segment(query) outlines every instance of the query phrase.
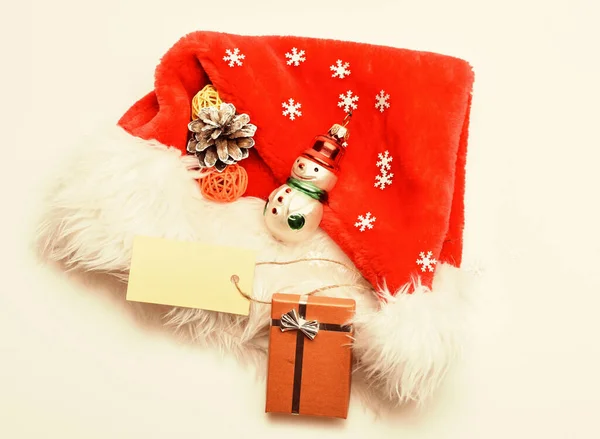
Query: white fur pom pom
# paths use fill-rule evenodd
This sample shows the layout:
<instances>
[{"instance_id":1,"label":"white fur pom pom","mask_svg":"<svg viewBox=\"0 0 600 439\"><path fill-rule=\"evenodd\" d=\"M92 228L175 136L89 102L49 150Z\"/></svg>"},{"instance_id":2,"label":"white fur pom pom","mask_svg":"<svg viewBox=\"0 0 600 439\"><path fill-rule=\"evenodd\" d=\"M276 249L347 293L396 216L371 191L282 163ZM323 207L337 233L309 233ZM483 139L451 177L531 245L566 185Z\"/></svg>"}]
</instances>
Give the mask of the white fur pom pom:
<instances>
[{"instance_id":1,"label":"white fur pom pom","mask_svg":"<svg viewBox=\"0 0 600 439\"><path fill-rule=\"evenodd\" d=\"M373 387L393 403L399 404L411 401L423 402L431 395L441 382L451 362L460 351L466 302L466 298L461 293L460 270L447 264L440 264L437 268L432 290L421 285L417 282L413 285L407 285L393 296L385 288L382 292L384 299L378 309L358 310L354 322L356 330L356 337L354 349L359 362L359 367ZM414 289L413 294L407 293Z\"/></svg>"}]
</instances>

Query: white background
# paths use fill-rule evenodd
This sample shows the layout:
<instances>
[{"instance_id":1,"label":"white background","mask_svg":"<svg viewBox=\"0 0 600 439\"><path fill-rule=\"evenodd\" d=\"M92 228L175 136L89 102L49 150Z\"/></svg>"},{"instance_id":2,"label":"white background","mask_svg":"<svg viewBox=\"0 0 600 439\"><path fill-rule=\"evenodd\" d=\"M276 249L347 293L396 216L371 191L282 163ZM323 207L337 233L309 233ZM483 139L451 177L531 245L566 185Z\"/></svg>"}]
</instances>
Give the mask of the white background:
<instances>
[{"instance_id":1,"label":"white background","mask_svg":"<svg viewBox=\"0 0 600 439\"><path fill-rule=\"evenodd\" d=\"M381 1L203 1L37 0L3 5L1 83L1 232L2 279L0 297L0 438L304 437L495 438L598 438L600 351L598 319L600 312L599 152L600 48L598 1ZM74 280L37 262L31 253L32 227L47 174L64 158L82 135L114 121L138 98L151 89L153 70L161 55L185 32L202 29L251 34L288 34L345 39L439 52L469 59L476 71L468 164L465 265L479 271L483 286L472 332L464 357L434 401L425 411L402 410L376 417L353 398L349 420L335 422L294 417L274 418L264 415L264 382L226 356L176 341L167 331L136 319L122 297L86 281Z\"/></svg>"}]
</instances>

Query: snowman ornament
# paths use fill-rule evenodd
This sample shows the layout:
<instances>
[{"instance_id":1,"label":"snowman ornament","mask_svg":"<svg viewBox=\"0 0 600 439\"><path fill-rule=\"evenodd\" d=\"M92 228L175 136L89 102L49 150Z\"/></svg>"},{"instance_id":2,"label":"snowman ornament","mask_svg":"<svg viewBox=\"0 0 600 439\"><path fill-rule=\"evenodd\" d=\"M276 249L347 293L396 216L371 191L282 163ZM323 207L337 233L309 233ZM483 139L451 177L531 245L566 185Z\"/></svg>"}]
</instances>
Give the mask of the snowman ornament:
<instances>
[{"instance_id":1,"label":"snowman ornament","mask_svg":"<svg viewBox=\"0 0 600 439\"><path fill-rule=\"evenodd\" d=\"M264 209L264 215L266 227L277 240L284 242L299 242L305 240L319 227L324 211L323 204L327 203L329 191L333 189L338 179L339 166L345 152L347 140L349 133L346 127L351 117L348 113L343 125L334 124L326 135L319 135L314 139L313 146L302 153L295 161L292 167L291 174L286 183L273 191L270 195Z\"/></svg>"}]
</instances>

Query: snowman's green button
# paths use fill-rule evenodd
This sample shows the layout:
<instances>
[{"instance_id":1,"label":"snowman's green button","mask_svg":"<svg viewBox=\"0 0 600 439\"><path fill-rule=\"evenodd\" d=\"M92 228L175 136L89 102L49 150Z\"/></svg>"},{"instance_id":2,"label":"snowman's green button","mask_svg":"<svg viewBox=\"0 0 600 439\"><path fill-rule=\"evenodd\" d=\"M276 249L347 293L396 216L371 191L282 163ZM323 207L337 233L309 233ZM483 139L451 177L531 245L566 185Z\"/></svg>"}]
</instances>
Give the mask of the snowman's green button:
<instances>
[{"instance_id":1,"label":"snowman's green button","mask_svg":"<svg viewBox=\"0 0 600 439\"><path fill-rule=\"evenodd\" d=\"M304 215L300 214L293 214L288 217L288 223L289 227L293 230L298 230L302 229L305 224L305 219Z\"/></svg>"}]
</instances>

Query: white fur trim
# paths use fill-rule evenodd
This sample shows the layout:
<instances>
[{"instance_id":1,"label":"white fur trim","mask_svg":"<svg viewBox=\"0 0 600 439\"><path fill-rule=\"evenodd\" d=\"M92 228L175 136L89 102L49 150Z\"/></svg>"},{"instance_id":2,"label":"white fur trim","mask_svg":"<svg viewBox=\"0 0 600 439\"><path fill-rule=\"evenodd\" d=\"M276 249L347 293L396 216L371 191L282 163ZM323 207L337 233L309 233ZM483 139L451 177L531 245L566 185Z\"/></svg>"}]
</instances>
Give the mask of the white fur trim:
<instances>
[{"instance_id":1,"label":"white fur trim","mask_svg":"<svg viewBox=\"0 0 600 439\"><path fill-rule=\"evenodd\" d=\"M403 287L393 297L385 287L381 292L384 298L378 309L357 313L354 321L357 333L354 348L359 360L359 365L369 380L387 399L399 403L410 401L422 402L430 396L442 381L450 364L460 350L467 302L466 287L467 275L455 267L445 264L439 264L436 271L433 286L431 290L416 281Z\"/></svg>"},{"instance_id":2,"label":"white fur trim","mask_svg":"<svg viewBox=\"0 0 600 439\"><path fill-rule=\"evenodd\" d=\"M188 201L200 196L180 159L179 151L167 148L156 142L147 142L130 135L119 127L106 130L105 135L94 137L94 144L85 144L62 169L56 182L51 187L43 220L38 230L44 251L51 259L65 263L70 268L108 272L126 280L130 262L132 241L135 234L153 234L160 231L160 236L170 236L183 239L196 239L192 216L201 215L197 205Z\"/></svg>"},{"instance_id":3,"label":"white fur trim","mask_svg":"<svg viewBox=\"0 0 600 439\"><path fill-rule=\"evenodd\" d=\"M106 272L126 281L128 275L133 237L138 234L196 241L220 245L235 245L255 249L261 261L284 261L307 257L331 258L352 265L350 261L328 235L320 230L308 241L292 245L276 242L266 229L262 214L265 201L253 198L243 198L233 203L221 204L202 199L197 183L198 171L193 162L175 149L134 137L117 127L97 137L93 145L85 145L65 168L51 190L39 230L39 239L48 258L81 270ZM459 343L457 327L462 318L460 294L452 287L453 268L439 265L434 283L434 290L441 288L442 292L427 292L419 285L412 296L402 293L392 298L387 291L387 303L381 305L375 297L361 289L347 288L326 291L328 296L353 298L357 302L355 355L358 366L373 386L394 402L421 399L430 394L440 381ZM248 318L194 309L173 308L166 314L167 324L201 342L209 342L244 359L264 364L269 316L269 306L253 303ZM354 272L324 263L303 263L289 266L257 266L253 295L267 301L275 292L304 293L314 288L334 284L366 284Z\"/></svg>"}]
</instances>

